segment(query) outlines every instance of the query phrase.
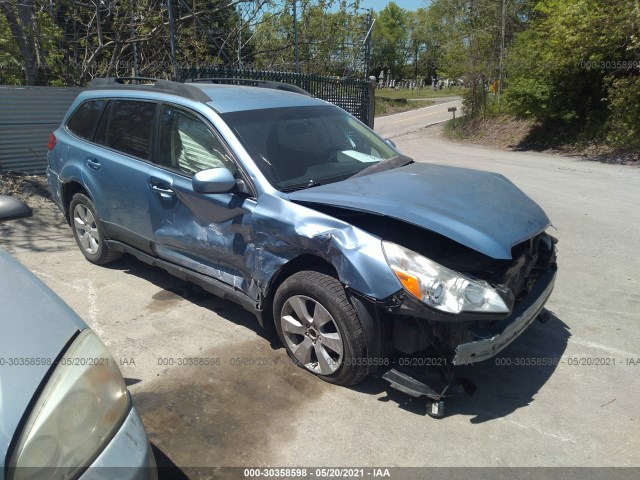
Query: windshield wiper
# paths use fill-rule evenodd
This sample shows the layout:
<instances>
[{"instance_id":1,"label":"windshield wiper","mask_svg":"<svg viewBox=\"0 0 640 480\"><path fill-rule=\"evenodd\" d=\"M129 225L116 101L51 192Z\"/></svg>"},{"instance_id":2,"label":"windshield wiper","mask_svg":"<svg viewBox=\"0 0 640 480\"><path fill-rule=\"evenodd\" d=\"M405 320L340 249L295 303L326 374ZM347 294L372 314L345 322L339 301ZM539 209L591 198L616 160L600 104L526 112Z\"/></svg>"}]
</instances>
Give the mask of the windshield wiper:
<instances>
[{"instance_id":1,"label":"windshield wiper","mask_svg":"<svg viewBox=\"0 0 640 480\"><path fill-rule=\"evenodd\" d=\"M399 155L383 160L360 171L348 178L356 178L362 176L380 172L408 165L415 162L411 158L403 155Z\"/></svg>"},{"instance_id":2,"label":"windshield wiper","mask_svg":"<svg viewBox=\"0 0 640 480\"><path fill-rule=\"evenodd\" d=\"M324 183L312 181L309 181L309 182L301 184L295 184L287 187L281 188L280 189L281 192L287 193L291 192L305 189L322 185Z\"/></svg>"},{"instance_id":3,"label":"windshield wiper","mask_svg":"<svg viewBox=\"0 0 640 480\"><path fill-rule=\"evenodd\" d=\"M285 193L296 191L328 184L344 180L351 177L351 173L350 172L346 173L340 173L342 174L326 177L321 177L320 181L310 180L308 182L304 183L295 184L279 188L279 190Z\"/></svg>"}]
</instances>

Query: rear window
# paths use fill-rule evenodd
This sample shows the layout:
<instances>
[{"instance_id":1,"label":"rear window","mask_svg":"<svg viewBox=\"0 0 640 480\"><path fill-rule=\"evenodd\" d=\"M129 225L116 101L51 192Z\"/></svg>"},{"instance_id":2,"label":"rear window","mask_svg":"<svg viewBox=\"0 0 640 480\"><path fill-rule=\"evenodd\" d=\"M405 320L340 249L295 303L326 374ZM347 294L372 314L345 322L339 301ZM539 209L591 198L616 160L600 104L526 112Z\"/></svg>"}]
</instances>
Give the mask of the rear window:
<instances>
[{"instance_id":1,"label":"rear window","mask_svg":"<svg viewBox=\"0 0 640 480\"><path fill-rule=\"evenodd\" d=\"M112 148L133 156L143 159L149 159L150 155L151 140L156 108L156 104L151 102L120 100L122 101L115 101L111 108L107 145Z\"/></svg>"},{"instance_id":2,"label":"rear window","mask_svg":"<svg viewBox=\"0 0 640 480\"><path fill-rule=\"evenodd\" d=\"M95 128L105 104L105 100L85 101L73 114L68 122L67 127L72 133L84 139L91 140Z\"/></svg>"}]
</instances>

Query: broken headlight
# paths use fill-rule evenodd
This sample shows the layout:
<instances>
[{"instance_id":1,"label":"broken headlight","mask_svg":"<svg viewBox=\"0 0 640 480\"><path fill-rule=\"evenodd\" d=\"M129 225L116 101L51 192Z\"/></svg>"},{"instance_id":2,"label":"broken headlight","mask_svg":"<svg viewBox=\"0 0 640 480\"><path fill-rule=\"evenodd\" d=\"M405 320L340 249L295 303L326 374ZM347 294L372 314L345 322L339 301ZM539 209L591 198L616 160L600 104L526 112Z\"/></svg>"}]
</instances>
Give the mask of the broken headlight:
<instances>
[{"instance_id":1,"label":"broken headlight","mask_svg":"<svg viewBox=\"0 0 640 480\"><path fill-rule=\"evenodd\" d=\"M508 313L509 309L499 294L485 281L470 278L462 274L449 269L421 255L394 243L383 241L382 245L388 265L406 290L425 304L442 311L455 314L463 312Z\"/></svg>"}]
</instances>

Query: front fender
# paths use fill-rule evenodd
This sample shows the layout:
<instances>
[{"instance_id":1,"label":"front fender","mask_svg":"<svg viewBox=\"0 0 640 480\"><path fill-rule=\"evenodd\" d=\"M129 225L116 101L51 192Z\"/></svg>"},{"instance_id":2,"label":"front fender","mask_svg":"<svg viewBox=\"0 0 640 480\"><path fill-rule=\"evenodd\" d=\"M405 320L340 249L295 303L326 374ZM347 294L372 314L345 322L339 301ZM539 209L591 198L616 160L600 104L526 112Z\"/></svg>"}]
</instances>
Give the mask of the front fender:
<instances>
[{"instance_id":1,"label":"front fender","mask_svg":"<svg viewBox=\"0 0 640 480\"><path fill-rule=\"evenodd\" d=\"M302 255L312 255L324 259L334 267L341 282L347 287L369 297L384 299L401 290L402 286L387 264L383 253L381 239L345 222L307 207L299 205L279 197L266 194L261 197L253 214L255 247L256 251L253 269L259 286L264 291L274 277L286 263Z\"/></svg>"}]
</instances>

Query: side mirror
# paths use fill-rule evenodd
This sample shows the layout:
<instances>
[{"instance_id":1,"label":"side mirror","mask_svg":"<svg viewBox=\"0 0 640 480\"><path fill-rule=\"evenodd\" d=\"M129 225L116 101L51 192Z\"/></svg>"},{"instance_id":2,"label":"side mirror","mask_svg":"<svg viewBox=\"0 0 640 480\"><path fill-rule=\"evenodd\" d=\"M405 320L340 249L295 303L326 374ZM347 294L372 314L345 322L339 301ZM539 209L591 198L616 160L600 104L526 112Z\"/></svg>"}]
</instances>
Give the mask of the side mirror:
<instances>
[{"instance_id":1,"label":"side mirror","mask_svg":"<svg viewBox=\"0 0 640 480\"><path fill-rule=\"evenodd\" d=\"M194 192L209 194L222 193L226 193L235 187L236 181L232 173L227 168L221 167L200 171L193 176L192 183Z\"/></svg>"},{"instance_id":2,"label":"side mirror","mask_svg":"<svg viewBox=\"0 0 640 480\"><path fill-rule=\"evenodd\" d=\"M25 202L18 198L6 195L0 195L0 221L4 221L28 217L32 216L32 210Z\"/></svg>"}]
</instances>

